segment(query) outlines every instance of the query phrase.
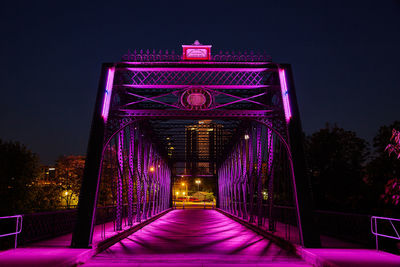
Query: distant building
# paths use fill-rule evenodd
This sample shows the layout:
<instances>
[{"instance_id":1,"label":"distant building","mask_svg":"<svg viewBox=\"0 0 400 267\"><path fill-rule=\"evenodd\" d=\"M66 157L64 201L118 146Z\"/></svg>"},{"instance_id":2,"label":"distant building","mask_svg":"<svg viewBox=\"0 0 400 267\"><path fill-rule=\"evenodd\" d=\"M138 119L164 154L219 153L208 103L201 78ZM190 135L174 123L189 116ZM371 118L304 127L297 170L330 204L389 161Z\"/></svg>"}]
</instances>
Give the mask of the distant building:
<instances>
[{"instance_id":1,"label":"distant building","mask_svg":"<svg viewBox=\"0 0 400 267\"><path fill-rule=\"evenodd\" d=\"M42 165L40 168L39 176L37 179L37 184L42 185L55 184L56 182L56 167L54 166L46 165Z\"/></svg>"},{"instance_id":2,"label":"distant building","mask_svg":"<svg viewBox=\"0 0 400 267\"><path fill-rule=\"evenodd\" d=\"M223 125L215 123L211 120L201 120L196 124L190 125L185 127L185 136L186 134L185 143L185 173L193 176L200 175L216 175L217 160L221 155L223 146L226 142L224 135Z\"/></svg>"}]
</instances>

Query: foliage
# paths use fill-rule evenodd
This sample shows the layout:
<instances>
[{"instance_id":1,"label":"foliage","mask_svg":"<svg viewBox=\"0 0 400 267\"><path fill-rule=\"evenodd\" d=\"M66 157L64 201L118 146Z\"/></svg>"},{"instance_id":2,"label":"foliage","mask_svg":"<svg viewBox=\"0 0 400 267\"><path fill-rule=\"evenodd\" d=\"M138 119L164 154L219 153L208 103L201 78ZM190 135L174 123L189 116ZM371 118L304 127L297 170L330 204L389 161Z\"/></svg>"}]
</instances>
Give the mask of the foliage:
<instances>
[{"instance_id":1,"label":"foliage","mask_svg":"<svg viewBox=\"0 0 400 267\"><path fill-rule=\"evenodd\" d=\"M395 129L393 129L392 132L392 136L390 140L390 141L394 142L388 144L385 149L386 150L389 152L389 156L393 153L397 155L397 159L400 159L400 131L398 131Z\"/></svg>"},{"instance_id":2,"label":"foliage","mask_svg":"<svg viewBox=\"0 0 400 267\"><path fill-rule=\"evenodd\" d=\"M43 211L52 211L57 209L61 205L60 196L62 192L59 186L55 184L42 185L38 184L35 184L31 187L29 199L30 207L30 211L40 212Z\"/></svg>"},{"instance_id":3,"label":"foliage","mask_svg":"<svg viewBox=\"0 0 400 267\"><path fill-rule=\"evenodd\" d=\"M56 182L61 192L62 203L68 208L72 205L76 205L78 198L82 179L85 160L84 156L60 156L56 162Z\"/></svg>"},{"instance_id":4,"label":"foliage","mask_svg":"<svg viewBox=\"0 0 400 267\"><path fill-rule=\"evenodd\" d=\"M396 199L392 197L396 194L396 186L392 187L400 177L400 162L395 155L395 151L392 151L392 156L389 157L387 152L391 145L396 146L396 138L392 136L394 135L393 129L400 129L400 121L394 121L393 124L381 126L373 140L374 153L374 157L368 164L366 169L368 174L366 178L372 189L370 193L374 201L371 205L375 205L376 209L382 210L384 215L393 216L393 212L396 209L392 209L396 202ZM379 202L380 198L384 201ZM391 140L393 142L388 145Z\"/></svg>"},{"instance_id":5,"label":"foliage","mask_svg":"<svg viewBox=\"0 0 400 267\"><path fill-rule=\"evenodd\" d=\"M359 197L358 190L362 184L363 170L369 151L367 142L357 136L354 132L345 130L335 125L330 127L329 123L326 127L318 131L307 137L306 148L308 162L312 176L312 182L315 189L314 196L316 198L317 208L334 209L346 209L351 208Z\"/></svg>"},{"instance_id":6,"label":"foliage","mask_svg":"<svg viewBox=\"0 0 400 267\"><path fill-rule=\"evenodd\" d=\"M2 200L0 206L0 213L9 215L28 211L32 206L30 201L35 179L39 171L39 160L36 154L33 153L23 145L18 142L14 142L10 141L6 142L0 140L0 193Z\"/></svg>"},{"instance_id":7,"label":"foliage","mask_svg":"<svg viewBox=\"0 0 400 267\"><path fill-rule=\"evenodd\" d=\"M388 181L385 186L385 192L381 196L384 200L386 204L389 204L390 203L394 205L399 205L400 201L400 179L398 178L393 178Z\"/></svg>"},{"instance_id":8,"label":"foliage","mask_svg":"<svg viewBox=\"0 0 400 267\"><path fill-rule=\"evenodd\" d=\"M399 205L400 201L400 178L396 177L398 178L393 178L388 181L385 186L385 191L383 195L381 196L384 200L386 204L390 203L396 206ZM393 143L389 143L384 150L388 151L389 155L389 157L392 153L396 155L397 159L400 159L400 132L393 128L392 132L392 136L390 140Z\"/></svg>"}]
</instances>

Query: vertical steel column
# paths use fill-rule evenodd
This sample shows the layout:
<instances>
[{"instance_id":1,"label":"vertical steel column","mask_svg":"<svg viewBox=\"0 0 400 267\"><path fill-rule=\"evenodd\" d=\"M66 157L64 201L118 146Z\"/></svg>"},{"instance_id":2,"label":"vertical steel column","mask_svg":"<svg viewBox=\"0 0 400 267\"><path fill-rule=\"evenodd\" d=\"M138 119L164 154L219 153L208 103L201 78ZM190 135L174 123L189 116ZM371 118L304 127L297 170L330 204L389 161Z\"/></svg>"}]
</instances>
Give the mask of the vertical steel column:
<instances>
[{"instance_id":1,"label":"vertical steel column","mask_svg":"<svg viewBox=\"0 0 400 267\"><path fill-rule=\"evenodd\" d=\"M221 185L222 187L221 178L221 165L219 169L218 167L217 173L218 177L218 187L217 187L219 199L218 197L217 202L219 205L219 207L223 209L223 207L221 201L221 195L222 197L221 190Z\"/></svg>"},{"instance_id":2,"label":"vertical steel column","mask_svg":"<svg viewBox=\"0 0 400 267\"><path fill-rule=\"evenodd\" d=\"M160 168L159 165L161 163L157 160L155 164L155 168L154 185L154 195L153 200L152 215L155 215L157 212L158 205L159 193L159 189L158 191L159 185L158 187L159 175Z\"/></svg>"},{"instance_id":3,"label":"vertical steel column","mask_svg":"<svg viewBox=\"0 0 400 267\"><path fill-rule=\"evenodd\" d=\"M154 170L152 174L152 196L151 209L149 213L151 217L152 215L153 217L154 213L156 204L157 184L157 177L158 169L157 160L153 161L152 167L153 166L154 166Z\"/></svg>"},{"instance_id":4,"label":"vertical steel column","mask_svg":"<svg viewBox=\"0 0 400 267\"><path fill-rule=\"evenodd\" d=\"M226 211L225 200L225 196L224 179L224 169L225 161L221 167L220 185L219 185L221 190L220 194L221 208Z\"/></svg>"},{"instance_id":5,"label":"vertical steel column","mask_svg":"<svg viewBox=\"0 0 400 267\"><path fill-rule=\"evenodd\" d=\"M287 82L287 93L289 101L289 105L291 112L291 117L287 123L288 133L293 165L293 172L292 179L293 183L294 195L296 201L296 205L298 209L298 222L303 246L308 247L320 247L321 245L318 226L314 220L313 215L313 211L314 203L312 194L311 185L307 172L306 165L304 147L303 132L301 124L300 115L298 107L296 94L294 86L293 77L290 65L286 64L278 66L280 71L283 70L282 82Z\"/></svg>"},{"instance_id":6,"label":"vertical steel column","mask_svg":"<svg viewBox=\"0 0 400 267\"><path fill-rule=\"evenodd\" d=\"M129 159L128 157L129 165L129 169L128 190L128 195L127 193L128 201L128 225L131 226L133 225L133 217L134 209L133 205L134 201L134 178L135 180L134 173L134 153L135 147L134 138L135 136L134 131L131 126L130 128L129 126Z\"/></svg>"},{"instance_id":7,"label":"vertical steel column","mask_svg":"<svg viewBox=\"0 0 400 267\"><path fill-rule=\"evenodd\" d=\"M231 187L233 190L233 213L236 217L238 213L237 208L237 190L236 177L237 171L236 154L236 150L235 147L232 153L232 168L231 173L232 171L231 180Z\"/></svg>"},{"instance_id":8,"label":"vertical steel column","mask_svg":"<svg viewBox=\"0 0 400 267\"><path fill-rule=\"evenodd\" d=\"M143 178L143 182L144 188L143 186L144 195L142 208L143 208L142 212L143 218L145 221L147 218L147 210L148 190L148 173L149 153L149 146L147 142L147 141L144 140L144 151L143 156L144 154Z\"/></svg>"},{"instance_id":9,"label":"vertical steel column","mask_svg":"<svg viewBox=\"0 0 400 267\"><path fill-rule=\"evenodd\" d=\"M104 104L108 97L110 100L112 96L108 89L112 89L115 67L111 64L103 64L102 67L93 115L89 139L83 176L79 197L79 201L77 213L77 222L74 229L72 237L71 246L75 248L87 248L91 246L92 242L92 238L95 221L97 201L101 175L101 169L103 145L105 134L106 124L106 120L103 114L105 115Z\"/></svg>"},{"instance_id":10,"label":"vertical steel column","mask_svg":"<svg viewBox=\"0 0 400 267\"><path fill-rule=\"evenodd\" d=\"M247 220L248 215L247 206L247 178L248 176L247 171L247 167L248 161L247 163L248 155L248 142L246 138L244 141L242 153L243 153L243 159L242 166L243 164L242 173L243 181L242 181L243 201L243 219L246 220Z\"/></svg>"},{"instance_id":11,"label":"vertical steel column","mask_svg":"<svg viewBox=\"0 0 400 267\"><path fill-rule=\"evenodd\" d=\"M257 204L258 226L261 227L262 225L262 198L263 200L262 193L262 164L262 141L261 137L262 127L259 123L257 126L256 138L257 163Z\"/></svg>"},{"instance_id":12,"label":"vertical steel column","mask_svg":"<svg viewBox=\"0 0 400 267\"><path fill-rule=\"evenodd\" d=\"M122 130L118 133L117 148L118 169L117 186L117 193L116 206L117 204L116 211L116 230L118 231L122 230L123 205L123 180L124 172L123 174L124 168L123 150L124 146L124 131Z\"/></svg>"},{"instance_id":13,"label":"vertical steel column","mask_svg":"<svg viewBox=\"0 0 400 267\"><path fill-rule=\"evenodd\" d=\"M236 181L238 193L238 204L239 202L238 215L240 217L242 217L242 199L241 195L242 187L241 189L242 179L242 166L241 157L242 159L241 151L242 153L241 147L242 143L240 140L239 143L237 147L237 158L236 162L237 170L237 179Z\"/></svg>"},{"instance_id":14,"label":"vertical steel column","mask_svg":"<svg viewBox=\"0 0 400 267\"><path fill-rule=\"evenodd\" d=\"M229 163L228 171L229 175L228 178L228 183L229 195L230 203L229 207L230 213L235 214L234 207L234 196L232 183L233 179L233 172L232 155L230 155L230 159L228 163Z\"/></svg>"},{"instance_id":15,"label":"vertical steel column","mask_svg":"<svg viewBox=\"0 0 400 267\"><path fill-rule=\"evenodd\" d=\"M251 223L254 222L254 187L255 181L254 176L255 178L254 171L254 164L253 145L254 142L253 137L253 125L250 133L249 144L249 181L249 195L250 199L249 216L249 220Z\"/></svg>"},{"instance_id":16,"label":"vertical steel column","mask_svg":"<svg viewBox=\"0 0 400 267\"><path fill-rule=\"evenodd\" d=\"M274 143L272 130L268 129L267 131L268 145L267 143L268 159L268 169L267 173L269 177L268 182L268 201L269 205L268 224L269 231L275 231L275 224L273 216L273 209L274 187L274 169L273 165L274 159L274 148L273 143Z\"/></svg>"},{"instance_id":17,"label":"vertical steel column","mask_svg":"<svg viewBox=\"0 0 400 267\"><path fill-rule=\"evenodd\" d=\"M167 208L166 204L167 200L167 193L166 177L167 179L166 171L166 167L163 162L162 168L160 184L161 196L161 202L159 212L160 212L166 209Z\"/></svg>"},{"instance_id":18,"label":"vertical steel column","mask_svg":"<svg viewBox=\"0 0 400 267\"><path fill-rule=\"evenodd\" d=\"M136 189L137 198L136 213L136 220L137 222L141 222L141 204L143 181L142 161L142 139L140 134L138 134L137 156L137 177L136 182L137 180Z\"/></svg>"},{"instance_id":19,"label":"vertical steel column","mask_svg":"<svg viewBox=\"0 0 400 267\"><path fill-rule=\"evenodd\" d=\"M154 171L153 160L154 156L154 149L152 144L149 144L150 148L148 164L148 168L149 170L152 166L153 167L153 171L152 171L147 175L148 179L148 194L147 213L147 218L151 217L151 214L152 198L154 190L153 189Z\"/></svg>"}]
</instances>

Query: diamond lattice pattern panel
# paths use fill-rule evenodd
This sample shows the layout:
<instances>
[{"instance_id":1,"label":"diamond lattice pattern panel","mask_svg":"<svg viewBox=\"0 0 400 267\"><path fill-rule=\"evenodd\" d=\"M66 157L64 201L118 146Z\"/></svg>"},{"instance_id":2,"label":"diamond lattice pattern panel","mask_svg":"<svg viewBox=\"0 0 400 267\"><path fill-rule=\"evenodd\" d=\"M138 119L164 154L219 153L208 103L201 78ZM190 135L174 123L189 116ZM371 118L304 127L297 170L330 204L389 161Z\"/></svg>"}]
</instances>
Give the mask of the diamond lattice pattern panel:
<instances>
[{"instance_id":1,"label":"diamond lattice pattern panel","mask_svg":"<svg viewBox=\"0 0 400 267\"><path fill-rule=\"evenodd\" d=\"M256 86L263 85L266 77L265 73L262 71L203 71L199 70L193 71L130 71L126 70L119 74L121 74L119 81L120 85L138 85L136 86L145 85L251 85Z\"/></svg>"}]
</instances>

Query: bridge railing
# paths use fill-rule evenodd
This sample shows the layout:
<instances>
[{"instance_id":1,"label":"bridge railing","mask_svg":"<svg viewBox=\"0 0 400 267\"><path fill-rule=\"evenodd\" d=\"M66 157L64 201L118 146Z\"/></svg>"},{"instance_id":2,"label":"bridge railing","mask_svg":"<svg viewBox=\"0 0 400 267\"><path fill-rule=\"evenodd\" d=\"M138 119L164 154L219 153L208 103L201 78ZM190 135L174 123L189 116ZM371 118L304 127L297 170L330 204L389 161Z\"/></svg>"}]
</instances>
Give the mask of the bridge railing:
<instances>
[{"instance_id":1,"label":"bridge railing","mask_svg":"<svg viewBox=\"0 0 400 267\"><path fill-rule=\"evenodd\" d=\"M70 233L73 231L77 220L77 209L71 209L69 210L62 210L47 212L41 212L22 215L24 219L24 228L21 232L18 242L20 244L25 244L40 241ZM103 207L98 207L96 213L96 225L103 224L114 220L116 206L105 206Z\"/></svg>"},{"instance_id":2,"label":"bridge railing","mask_svg":"<svg viewBox=\"0 0 400 267\"><path fill-rule=\"evenodd\" d=\"M372 216L371 219L371 233L375 236L376 248L378 251L379 249L379 237L389 238L391 239L400 240L400 234L399 236L400 228L398 230L395 225L396 223L400 225L400 219L391 218L385 217ZM380 220L382 223L386 223L386 224L384 229L380 229L378 233L378 224ZM388 233L388 231L392 231L392 235ZM384 230L381 233L380 231Z\"/></svg>"},{"instance_id":3,"label":"bridge railing","mask_svg":"<svg viewBox=\"0 0 400 267\"><path fill-rule=\"evenodd\" d=\"M15 219L15 230L14 232L2 233L0 234L0 238L9 236L14 235L14 248L18 247L17 246L18 234L20 234L22 230L22 225L23 219L22 215L15 215L11 216L8 216L0 217L0 220L6 220ZM3 228L6 229L7 227Z\"/></svg>"}]
</instances>

